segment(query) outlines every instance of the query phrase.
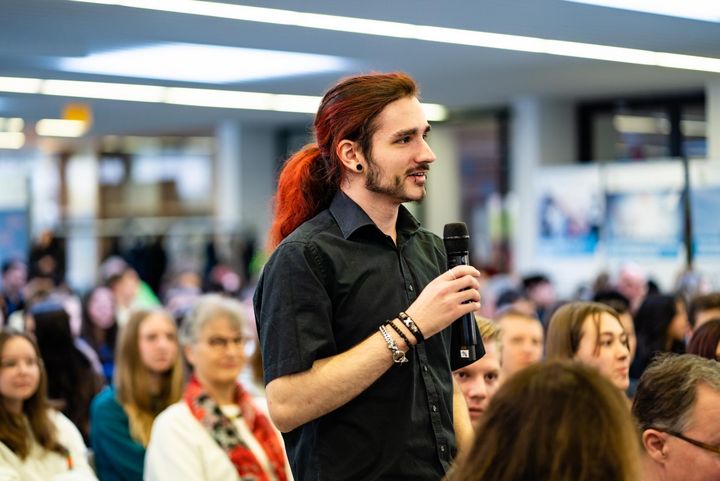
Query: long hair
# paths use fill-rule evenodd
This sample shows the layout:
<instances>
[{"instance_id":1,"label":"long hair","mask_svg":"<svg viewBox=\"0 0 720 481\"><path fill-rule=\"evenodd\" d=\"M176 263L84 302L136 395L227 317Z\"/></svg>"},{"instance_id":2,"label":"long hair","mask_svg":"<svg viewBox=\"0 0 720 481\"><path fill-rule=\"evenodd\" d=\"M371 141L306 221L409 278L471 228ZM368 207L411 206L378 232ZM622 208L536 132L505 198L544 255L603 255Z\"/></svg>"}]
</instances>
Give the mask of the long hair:
<instances>
[{"instance_id":1,"label":"long hair","mask_svg":"<svg viewBox=\"0 0 720 481\"><path fill-rule=\"evenodd\" d=\"M509 378L497 391L477 430L477 435L471 449L462 456L450 477L449 481L515 481L522 480L545 481L630 481L639 479L639 440L625 399L617 388L593 369L580 363L565 360L532 365Z\"/></svg>"},{"instance_id":2,"label":"long hair","mask_svg":"<svg viewBox=\"0 0 720 481\"><path fill-rule=\"evenodd\" d=\"M92 399L101 387L99 376L86 356L75 347L69 321L69 316L62 305L49 301L35 305L31 311L35 323L34 332L47 371L48 385L48 398L62 402L61 411L74 423L87 441L89 434L89 406Z\"/></svg>"},{"instance_id":3,"label":"long hair","mask_svg":"<svg viewBox=\"0 0 720 481\"><path fill-rule=\"evenodd\" d=\"M660 352L685 353L685 347L682 341L673 340L669 338L668 329L677 313L677 303L683 302L681 297L666 295L655 295L646 297L634 317L637 340L637 352L630 369L630 377L638 379L654 356Z\"/></svg>"},{"instance_id":4,"label":"long hair","mask_svg":"<svg viewBox=\"0 0 720 481\"><path fill-rule=\"evenodd\" d=\"M336 152L339 141L346 140L356 141L365 156L370 157L371 153L372 137L377 129L375 119L387 105L401 98L418 95L418 89L413 79L403 73L377 73L347 78L341 81L326 93L322 100L314 121L314 131L316 142L307 145L288 159L279 176L277 192L274 201L274 217L269 236L269 248L273 249L300 225L327 207L340 186L343 176L342 166Z\"/></svg>"},{"instance_id":5,"label":"long hair","mask_svg":"<svg viewBox=\"0 0 720 481\"><path fill-rule=\"evenodd\" d=\"M106 329L102 329L96 326L91 318L89 307L92 298L99 289L109 289L104 286L96 286L86 294L82 301L82 322L81 335L91 346L94 350L99 351L103 342L98 335L98 331L104 331L105 335L104 342L110 350L114 353L118 330L116 319L110 327Z\"/></svg>"},{"instance_id":6,"label":"long hair","mask_svg":"<svg viewBox=\"0 0 720 481\"><path fill-rule=\"evenodd\" d=\"M714 318L702 324L694 333L688 347L687 352L693 354L709 359L720 361L720 358L717 357L717 350L720 343L720 318Z\"/></svg>"},{"instance_id":7,"label":"long hair","mask_svg":"<svg viewBox=\"0 0 720 481\"><path fill-rule=\"evenodd\" d=\"M32 435L39 445L45 449L65 456L68 452L66 448L58 442L56 429L48 414L47 387L47 375L38 346L32 338L25 333L12 329L0 330L0 353L1 355L7 342L14 338L21 338L27 340L33 347L37 360L39 372L39 382L35 393L23 403L22 410L29 424ZM23 418L7 410L4 403L0 401L0 441L21 459L25 459L30 451L31 441Z\"/></svg>"},{"instance_id":8,"label":"long hair","mask_svg":"<svg viewBox=\"0 0 720 481\"><path fill-rule=\"evenodd\" d=\"M139 334L142 323L152 314L161 313L175 327L174 321L170 314L160 308L152 310L140 310L133 313L121 332L116 351L116 363L114 375L114 383L118 400L128 415L131 436L146 447L149 441L152 424L156 416L167 407L180 399L182 390L183 374L181 357L178 346L177 357L172 367L161 376L160 389L157 393L152 391L153 375L142 363L139 350Z\"/></svg>"},{"instance_id":9,"label":"long hair","mask_svg":"<svg viewBox=\"0 0 720 481\"><path fill-rule=\"evenodd\" d=\"M582 329L586 319L590 318L596 330L598 343L595 347L595 354L599 353L600 327L600 316L604 313L611 315L621 325L618 315L614 309L604 304L593 302L576 301L565 304L558 308L552 316L548 325L546 349L546 358L550 360L573 359L578 350L582 336Z\"/></svg>"}]
</instances>

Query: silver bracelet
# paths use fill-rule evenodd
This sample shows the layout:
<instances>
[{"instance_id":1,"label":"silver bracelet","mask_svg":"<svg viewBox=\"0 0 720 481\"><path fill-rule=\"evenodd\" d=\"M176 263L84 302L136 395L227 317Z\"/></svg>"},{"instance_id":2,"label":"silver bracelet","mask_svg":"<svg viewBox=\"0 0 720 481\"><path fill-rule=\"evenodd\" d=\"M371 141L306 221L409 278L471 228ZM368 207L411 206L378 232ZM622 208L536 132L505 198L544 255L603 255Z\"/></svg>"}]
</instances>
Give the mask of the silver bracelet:
<instances>
[{"instance_id":1,"label":"silver bracelet","mask_svg":"<svg viewBox=\"0 0 720 481\"><path fill-rule=\"evenodd\" d=\"M408 360L403 351L399 349L397 345L390 335L386 329L384 325L379 326L379 330L381 334L386 342L389 350L391 351L393 362L400 364L408 362Z\"/></svg>"}]
</instances>

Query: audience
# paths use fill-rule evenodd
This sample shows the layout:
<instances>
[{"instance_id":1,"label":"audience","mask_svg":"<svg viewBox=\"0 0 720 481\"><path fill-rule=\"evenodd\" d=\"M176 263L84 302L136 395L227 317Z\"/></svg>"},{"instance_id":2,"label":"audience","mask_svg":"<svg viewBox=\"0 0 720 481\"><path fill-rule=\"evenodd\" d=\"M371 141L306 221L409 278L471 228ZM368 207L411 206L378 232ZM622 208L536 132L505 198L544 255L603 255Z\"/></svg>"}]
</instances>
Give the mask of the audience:
<instances>
[{"instance_id":1,"label":"audience","mask_svg":"<svg viewBox=\"0 0 720 481\"><path fill-rule=\"evenodd\" d=\"M454 371L453 375L464 396L473 426L477 426L492 397L500 385L502 378L501 374L500 355L501 344L499 328L491 321L480 317L475 317L485 350L485 354L482 358L467 366Z\"/></svg>"},{"instance_id":2,"label":"audience","mask_svg":"<svg viewBox=\"0 0 720 481\"><path fill-rule=\"evenodd\" d=\"M720 361L720 318L716 318L704 322L694 333L688 347L687 352L693 354L709 359Z\"/></svg>"},{"instance_id":3,"label":"audience","mask_svg":"<svg viewBox=\"0 0 720 481\"><path fill-rule=\"evenodd\" d=\"M157 309L138 311L132 314L120 337L117 349L117 363L113 386L105 389L93 400L91 408L91 438L97 472L101 481L142 481L144 457L154 419L164 409L179 400L182 392L183 370L174 321L166 311Z\"/></svg>"},{"instance_id":4,"label":"audience","mask_svg":"<svg viewBox=\"0 0 720 481\"><path fill-rule=\"evenodd\" d=\"M0 332L0 427L0 479L14 481L98 481L88 463L86 449L78 429L62 414L50 408L45 394L48 380L38 347L29 335L9 329Z\"/></svg>"},{"instance_id":5,"label":"audience","mask_svg":"<svg viewBox=\"0 0 720 481\"><path fill-rule=\"evenodd\" d=\"M639 381L632 409L639 425L644 453L642 459L642 481L707 481L720 479L720 370L717 362L691 355L662 354L645 371Z\"/></svg>"},{"instance_id":6,"label":"audience","mask_svg":"<svg viewBox=\"0 0 720 481\"><path fill-rule=\"evenodd\" d=\"M76 426L86 441L89 437L89 408L91 400L102 389L103 381L86 356L76 348L70 327L69 316L63 306L51 300L36 304L30 311L33 321L34 333L48 376L48 390L47 394L50 399L59 403L61 410Z\"/></svg>"},{"instance_id":7,"label":"audience","mask_svg":"<svg viewBox=\"0 0 720 481\"><path fill-rule=\"evenodd\" d=\"M712 292L712 293L696 296L691 299L688 311L688 315L690 324L695 331L697 329L703 324L709 320L715 318L720 318L720 292Z\"/></svg>"},{"instance_id":8,"label":"audience","mask_svg":"<svg viewBox=\"0 0 720 481\"><path fill-rule=\"evenodd\" d=\"M188 314L181 327L180 334L184 352L193 372L181 401L169 407L158 416L153 426L145 461L145 477L147 481L173 480L204 481L249 479L285 481L291 477L281 438L267 416L254 402L237 379L246 362L245 345L248 327L239 302L216 295L204 295Z\"/></svg>"},{"instance_id":9,"label":"audience","mask_svg":"<svg viewBox=\"0 0 720 481\"><path fill-rule=\"evenodd\" d=\"M548 314L556 304L557 299L554 287L549 278L543 274L535 274L524 277L522 281L523 288L526 295L534 304L537 316L543 323L546 323Z\"/></svg>"},{"instance_id":10,"label":"audience","mask_svg":"<svg viewBox=\"0 0 720 481\"><path fill-rule=\"evenodd\" d=\"M4 317L6 318L14 312L20 310L24 309L25 300L23 290L27 282L27 267L25 263L16 259L4 261L2 267L2 282L1 287L2 297L5 307Z\"/></svg>"},{"instance_id":11,"label":"audience","mask_svg":"<svg viewBox=\"0 0 720 481\"><path fill-rule=\"evenodd\" d=\"M464 454L448 477L450 481L639 481L639 446L636 433L624 396L609 382L594 370L581 364L567 361L554 361L531 366L505 381L494 397L477 430L478 434L470 451Z\"/></svg>"},{"instance_id":12,"label":"audience","mask_svg":"<svg viewBox=\"0 0 720 481\"><path fill-rule=\"evenodd\" d=\"M508 377L522 369L540 361L543 355L543 342L544 334L542 325L536 317L523 311L509 309L499 314L495 321L501 330L501 364L504 376Z\"/></svg>"},{"instance_id":13,"label":"audience","mask_svg":"<svg viewBox=\"0 0 720 481\"><path fill-rule=\"evenodd\" d=\"M615 289L626 298L630 303L630 309L633 314L636 313L648 293L648 281L646 273L642 267L635 263L626 263L621 268L618 274L618 278L616 284Z\"/></svg>"},{"instance_id":14,"label":"audience","mask_svg":"<svg viewBox=\"0 0 720 481\"><path fill-rule=\"evenodd\" d=\"M565 304L556 311L550 321L547 334L546 356L548 360L573 359L594 367L620 390L625 391L629 385L629 369L630 363L629 354L628 337L615 311L604 304L578 301Z\"/></svg>"},{"instance_id":15,"label":"audience","mask_svg":"<svg viewBox=\"0 0 720 481\"><path fill-rule=\"evenodd\" d=\"M636 355L631 365L630 377L638 380L645 368L656 354L662 352L668 352L681 353L685 352L685 340L690 328L684 303L681 297L666 295L654 295L646 298L638 310L634 318L638 345Z\"/></svg>"}]
</instances>

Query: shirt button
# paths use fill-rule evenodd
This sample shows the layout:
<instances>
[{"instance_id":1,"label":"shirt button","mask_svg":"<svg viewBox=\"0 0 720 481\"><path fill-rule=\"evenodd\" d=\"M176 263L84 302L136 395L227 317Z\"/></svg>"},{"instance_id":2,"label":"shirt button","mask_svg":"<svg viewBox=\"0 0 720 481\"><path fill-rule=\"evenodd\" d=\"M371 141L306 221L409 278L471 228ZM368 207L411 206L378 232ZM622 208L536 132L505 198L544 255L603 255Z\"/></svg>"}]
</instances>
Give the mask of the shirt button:
<instances>
[{"instance_id":1,"label":"shirt button","mask_svg":"<svg viewBox=\"0 0 720 481\"><path fill-rule=\"evenodd\" d=\"M431 408L433 412L437 412L438 410L437 406L434 403L431 407Z\"/></svg>"},{"instance_id":2,"label":"shirt button","mask_svg":"<svg viewBox=\"0 0 720 481\"><path fill-rule=\"evenodd\" d=\"M409 291L413 291L414 290L412 285L408 285L408 289Z\"/></svg>"},{"instance_id":3,"label":"shirt button","mask_svg":"<svg viewBox=\"0 0 720 481\"><path fill-rule=\"evenodd\" d=\"M444 453L446 449L444 445L441 445L440 447L440 451Z\"/></svg>"},{"instance_id":4,"label":"shirt button","mask_svg":"<svg viewBox=\"0 0 720 481\"><path fill-rule=\"evenodd\" d=\"M428 368L427 365L423 365L423 370L424 372L428 372Z\"/></svg>"}]
</instances>

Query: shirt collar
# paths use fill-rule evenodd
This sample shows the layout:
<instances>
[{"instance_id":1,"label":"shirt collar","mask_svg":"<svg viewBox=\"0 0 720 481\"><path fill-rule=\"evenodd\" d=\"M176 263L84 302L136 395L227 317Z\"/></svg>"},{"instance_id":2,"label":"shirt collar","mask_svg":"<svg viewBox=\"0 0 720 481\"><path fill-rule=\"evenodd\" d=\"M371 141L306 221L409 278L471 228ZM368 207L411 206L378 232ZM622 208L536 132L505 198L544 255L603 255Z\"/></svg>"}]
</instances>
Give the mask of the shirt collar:
<instances>
[{"instance_id":1,"label":"shirt collar","mask_svg":"<svg viewBox=\"0 0 720 481\"><path fill-rule=\"evenodd\" d=\"M348 239L354 232L363 227L371 225L376 226L372 220L363 209L342 191L338 190L333 199L329 208L330 212L336 221L345 239ZM408 236L413 234L420 228L420 224L402 204L399 208L398 218L396 225L398 236L402 233Z\"/></svg>"}]
</instances>

